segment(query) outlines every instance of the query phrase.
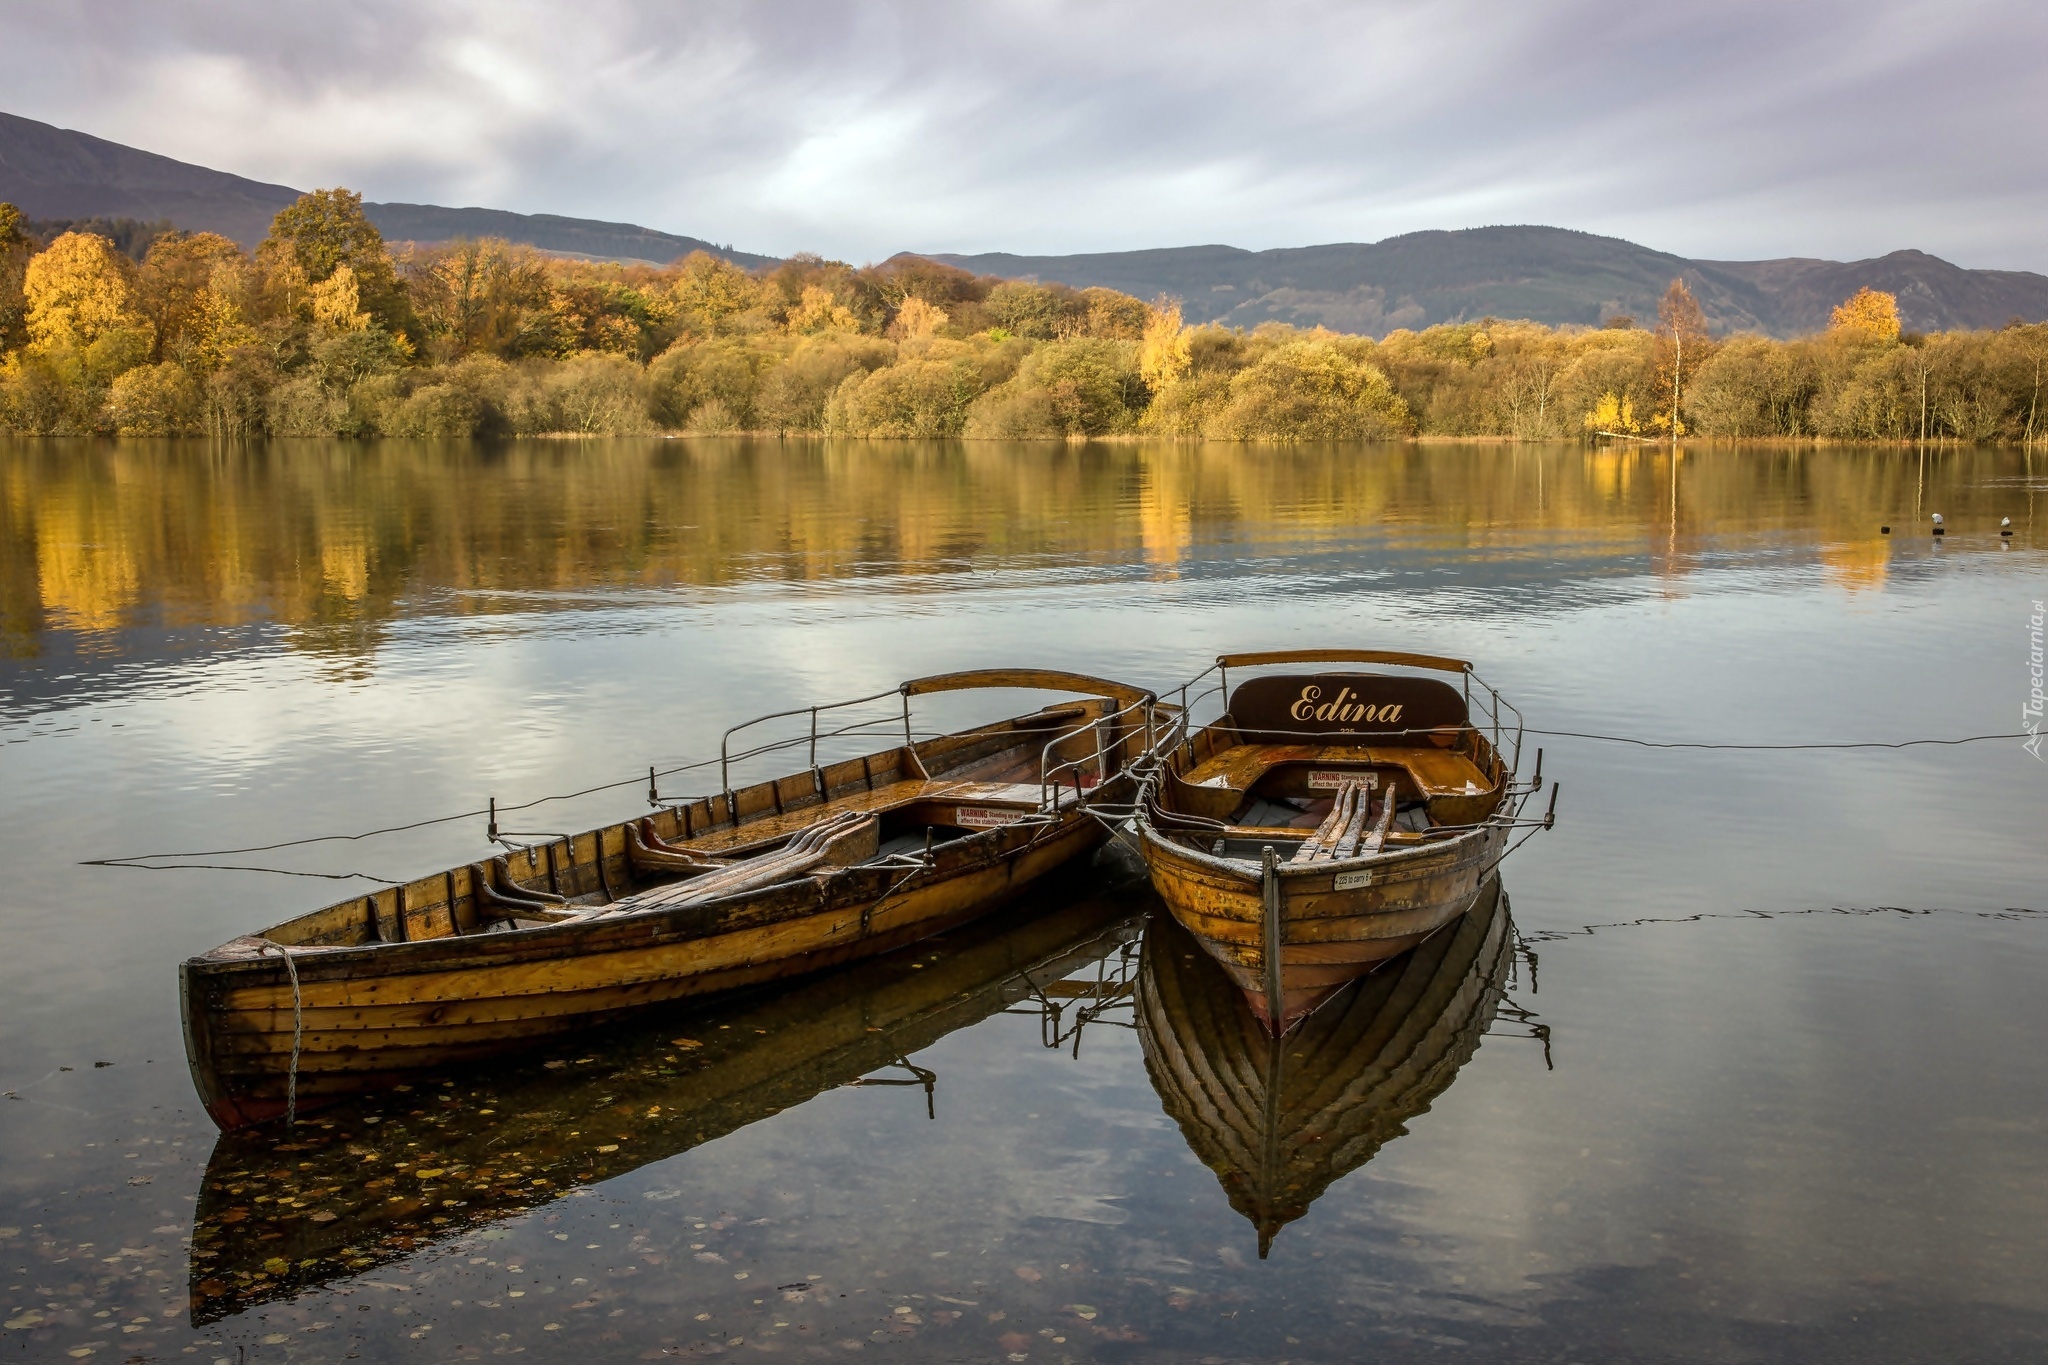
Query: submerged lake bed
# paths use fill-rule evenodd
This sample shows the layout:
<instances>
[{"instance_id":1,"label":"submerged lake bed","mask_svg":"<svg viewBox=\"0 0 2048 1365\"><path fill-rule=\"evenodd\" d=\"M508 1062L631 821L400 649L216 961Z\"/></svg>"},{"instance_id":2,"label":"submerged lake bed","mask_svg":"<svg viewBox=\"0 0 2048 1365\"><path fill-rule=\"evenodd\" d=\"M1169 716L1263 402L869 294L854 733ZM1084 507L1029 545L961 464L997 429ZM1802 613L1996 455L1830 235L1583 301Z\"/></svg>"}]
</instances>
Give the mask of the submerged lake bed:
<instances>
[{"instance_id":1,"label":"submerged lake bed","mask_svg":"<svg viewBox=\"0 0 2048 1365\"><path fill-rule=\"evenodd\" d=\"M2007 735L2022 728L2048 566L2034 518L2048 475L2026 450L1719 447L1032 445L686 439L474 444L0 442L0 836L9 851L0 978L0 1360L866 1357L930 1360L2003 1360L2048 1350L2048 907L2041 903L2048 769L2016 739L1899 749L1653 748L1592 737L1753 747ZM311 907L480 852L484 820L417 821L623 783L538 807L539 829L574 829L644 810L644 773L705 759L732 723L947 670L1025 662L1168 688L1227 650L1340 644L1467 657L1526 714L1561 794L1558 825L1508 858L1499 906L1416 954L1369 981L1269 1057L1230 1031L1229 997L1114 853L965 928L877 961L325 1110L288 1129L217 1135L185 1074L175 967L183 958Z\"/></svg>"}]
</instances>

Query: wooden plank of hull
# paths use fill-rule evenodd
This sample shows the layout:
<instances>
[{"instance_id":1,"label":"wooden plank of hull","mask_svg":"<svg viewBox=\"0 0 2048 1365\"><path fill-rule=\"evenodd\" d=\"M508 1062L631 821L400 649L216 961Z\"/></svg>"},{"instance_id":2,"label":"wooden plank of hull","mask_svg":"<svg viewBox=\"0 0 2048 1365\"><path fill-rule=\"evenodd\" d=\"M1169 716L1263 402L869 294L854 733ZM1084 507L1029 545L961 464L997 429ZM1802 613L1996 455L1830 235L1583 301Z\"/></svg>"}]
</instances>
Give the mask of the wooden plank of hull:
<instances>
[{"instance_id":1,"label":"wooden plank of hull","mask_svg":"<svg viewBox=\"0 0 2048 1365\"><path fill-rule=\"evenodd\" d=\"M621 1176L703 1144L914 1054L950 1033L1031 996L1035 983L1101 958L1131 937L1130 906L1100 900L1075 902L1001 926L988 922L962 930L927 962L881 961L730 1005L713 1015L606 1038L593 1066L555 1071L512 1067L474 1079L462 1105L435 1105L419 1120L388 1111L374 1128L345 1109L293 1136L290 1162L278 1160L277 1134L224 1134L209 1158L194 1220L190 1274L193 1323L205 1324L470 1234L581 1186ZM679 1057L667 1039L679 1029L699 1036L702 1046ZM397 1162L439 1174L424 1182L396 1169ZM282 1275L263 1265L274 1257L288 1264ZM419 1079L417 1072L395 1071L389 1080Z\"/></svg>"},{"instance_id":2,"label":"wooden plank of hull","mask_svg":"<svg viewBox=\"0 0 2048 1365\"><path fill-rule=\"evenodd\" d=\"M1286 1039L1274 1040L1186 933L1160 920L1148 927L1137 988L1137 1020L1148 1077L1192 1150L1217 1176L1232 1206L1255 1226L1262 1258L1281 1227L1302 1215L1329 1185L1367 1161L1448 1086L1478 1046L1498 1004L1512 951L1511 925L1495 879L1469 916L1384 972L1349 987Z\"/></svg>"},{"instance_id":3,"label":"wooden plank of hull","mask_svg":"<svg viewBox=\"0 0 2048 1365\"><path fill-rule=\"evenodd\" d=\"M298 953L299 1095L315 1102L413 1070L467 1060L601 1022L643 1005L708 995L818 970L893 949L983 912L1100 840L1103 830L1091 817L1072 813L1060 827L990 831L982 858L901 881L901 871L859 868L825 907L816 880L724 902L520 932ZM231 1129L284 1113L294 1034L293 988L282 962L274 955L184 965L188 1050L201 1099L218 1123Z\"/></svg>"}]
</instances>

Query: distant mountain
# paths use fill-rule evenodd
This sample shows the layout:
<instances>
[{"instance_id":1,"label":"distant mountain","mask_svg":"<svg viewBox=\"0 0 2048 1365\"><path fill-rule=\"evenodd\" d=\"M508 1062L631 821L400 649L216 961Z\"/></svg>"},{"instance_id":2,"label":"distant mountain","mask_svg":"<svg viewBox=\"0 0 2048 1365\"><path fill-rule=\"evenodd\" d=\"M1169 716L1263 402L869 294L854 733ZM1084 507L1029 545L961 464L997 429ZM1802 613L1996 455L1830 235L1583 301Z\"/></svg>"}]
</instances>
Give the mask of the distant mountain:
<instances>
[{"instance_id":1,"label":"distant mountain","mask_svg":"<svg viewBox=\"0 0 2048 1365\"><path fill-rule=\"evenodd\" d=\"M290 187L251 180L0 112L0 200L14 203L33 219L121 218L166 221L188 230L211 230L251 247L263 238L273 216L301 193ZM663 263L700 249L750 267L776 259L635 225L475 208L448 208L430 205L365 203L366 214L390 240L431 242L457 237L497 236L554 253Z\"/></svg>"},{"instance_id":2,"label":"distant mountain","mask_svg":"<svg viewBox=\"0 0 2048 1365\"><path fill-rule=\"evenodd\" d=\"M1492 317L1592 325L1621 313L1648 322L1673 277L1685 278L1717 331L1752 330L1783 337L1823 329L1833 306L1863 285L1897 294L1905 326L1918 330L1997 327L2018 315L2034 322L2048 317L2048 277L2026 272L1967 270L1915 250L1853 263L1803 259L1744 262L1690 260L1613 238L1549 227L1505 226L1405 234L1369 244L1337 244L1256 252L1216 245L1065 256L933 254L930 258L983 274L1117 289L1147 299L1163 295L1180 299L1188 319L1248 327L1270 320L1376 335L1398 328Z\"/></svg>"},{"instance_id":3,"label":"distant mountain","mask_svg":"<svg viewBox=\"0 0 2048 1365\"><path fill-rule=\"evenodd\" d=\"M530 245L547 252L612 260L635 260L664 264L699 250L751 267L772 264L778 259L635 225L541 214L531 215L474 207L458 208L400 203L365 203L365 213L388 239L430 242L458 238L496 237Z\"/></svg>"},{"instance_id":4,"label":"distant mountain","mask_svg":"<svg viewBox=\"0 0 2048 1365\"><path fill-rule=\"evenodd\" d=\"M0 199L16 204L28 217L42 219L110 218L165 219L190 230L213 230L249 246L262 239L274 214L298 197L299 191L223 173L0 112Z\"/></svg>"},{"instance_id":5,"label":"distant mountain","mask_svg":"<svg viewBox=\"0 0 2048 1365\"><path fill-rule=\"evenodd\" d=\"M935 254L928 257L983 274L1110 287L1145 298L1177 296L1190 320L1249 326L1271 320L1370 334L1490 316L1589 326L1621 313L1648 322L1672 277L1685 277L1717 331L1753 330L1784 337L1821 329L1834 305L1864 285L1896 294L1906 326L1918 330L1997 327L2014 317L2048 320L2048 277L2032 273L1965 269L1915 250L1852 263L1807 259L1736 262L1686 259L1609 237L1548 227L1505 226L1407 234L1368 244L1337 244L1256 252L1218 245L1065 256ZM272 217L300 191L201 167L0 112L0 196L39 220L127 219L218 231L248 246L262 239ZM426 242L492 235L557 254L663 263L700 249L752 268L776 259L630 224L475 208L368 202L364 210L390 240Z\"/></svg>"}]
</instances>

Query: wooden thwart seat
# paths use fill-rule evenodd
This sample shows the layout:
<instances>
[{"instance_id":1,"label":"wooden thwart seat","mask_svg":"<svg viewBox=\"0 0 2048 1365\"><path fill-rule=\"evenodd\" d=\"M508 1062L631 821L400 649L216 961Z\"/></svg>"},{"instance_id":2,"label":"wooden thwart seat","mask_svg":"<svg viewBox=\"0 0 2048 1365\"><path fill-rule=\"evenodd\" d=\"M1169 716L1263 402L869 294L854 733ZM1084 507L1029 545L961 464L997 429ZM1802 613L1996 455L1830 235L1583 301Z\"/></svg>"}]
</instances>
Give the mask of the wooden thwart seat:
<instances>
[{"instance_id":1,"label":"wooden thwart seat","mask_svg":"<svg viewBox=\"0 0 2048 1365\"><path fill-rule=\"evenodd\" d=\"M1298 745L1247 744L1226 749L1188 771L1181 780L1192 786L1247 791L1271 769L1288 764L1348 764L1398 767L1406 771L1423 797L1472 794L1488 789L1492 784L1468 755L1436 746Z\"/></svg>"}]
</instances>

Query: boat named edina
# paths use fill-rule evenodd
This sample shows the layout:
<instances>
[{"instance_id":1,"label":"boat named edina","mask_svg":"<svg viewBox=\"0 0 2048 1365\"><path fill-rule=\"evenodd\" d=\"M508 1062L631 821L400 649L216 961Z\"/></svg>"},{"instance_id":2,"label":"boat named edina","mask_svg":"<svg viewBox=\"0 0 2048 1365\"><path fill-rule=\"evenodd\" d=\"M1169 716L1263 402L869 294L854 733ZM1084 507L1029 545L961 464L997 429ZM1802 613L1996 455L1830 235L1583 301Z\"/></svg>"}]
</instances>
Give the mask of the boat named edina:
<instances>
[{"instance_id":1,"label":"boat named edina","mask_svg":"<svg viewBox=\"0 0 2048 1365\"><path fill-rule=\"evenodd\" d=\"M643 817L520 847L302 915L184 962L181 981L189 1063L204 1106L222 1129L243 1127L612 1019L632 1009L786 979L893 949L979 915L1100 842L1107 830L1090 807L1133 800L1132 765L1156 740L1152 694L1116 682L1049 670L984 670L917 679L874 697L764 716L728 732L717 795L666 805ZM1072 696L1031 714L919 740L912 730L912 698L977 689L1036 689ZM871 732L872 721L819 731L819 716L901 695L903 743L821 766L818 742ZM776 780L731 787L729 764L809 742L811 765ZM809 734L729 754L731 736L757 723L809 716Z\"/></svg>"},{"instance_id":2,"label":"boat named edina","mask_svg":"<svg viewBox=\"0 0 2048 1365\"><path fill-rule=\"evenodd\" d=\"M1517 824L1548 825L1556 804L1538 821L1523 821L1522 807L1541 786L1540 750L1533 781L1517 784L1522 729L1518 712L1503 754L1502 713L1515 711L1490 688L1476 684L1490 738L1473 719L1475 677L1463 660L1385 651L1328 649L1227 655L1180 690L1178 714L1148 761L1135 820L1152 883L1176 919L1231 976L1269 1031L1282 1035L1346 983L1423 941L1473 908ZM1189 709L1220 698L1222 714L1195 727ZM1298 671L1364 663L1403 672ZM1297 671L1259 673L1230 688L1230 671L1277 668Z\"/></svg>"}]
</instances>

